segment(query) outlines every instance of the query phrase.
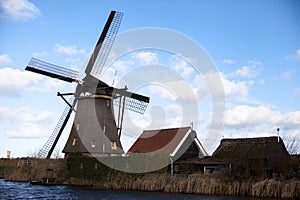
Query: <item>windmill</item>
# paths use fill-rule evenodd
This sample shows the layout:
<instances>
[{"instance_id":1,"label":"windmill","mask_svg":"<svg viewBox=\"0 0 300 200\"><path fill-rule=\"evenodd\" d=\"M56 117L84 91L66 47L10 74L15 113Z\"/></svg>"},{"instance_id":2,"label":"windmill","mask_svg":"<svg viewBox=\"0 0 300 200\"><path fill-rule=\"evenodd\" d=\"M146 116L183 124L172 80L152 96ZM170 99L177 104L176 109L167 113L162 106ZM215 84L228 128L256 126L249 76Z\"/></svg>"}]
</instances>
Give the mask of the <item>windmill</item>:
<instances>
[{"instance_id":1,"label":"windmill","mask_svg":"<svg viewBox=\"0 0 300 200\"><path fill-rule=\"evenodd\" d=\"M79 152L85 154L91 154L95 156L119 155L124 153L120 140L122 129L123 116L125 108L138 113L143 114L147 108L150 98L145 96L127 91L127 87L120 89L110 86L98 78L102 72L107 58L114 41L120 25L123 13L114 11L111 11L106 23L85 69L85 77L78 81L79 72L48 63L32 57L25 69L33 72L68 82L76 82L77 86L75 92L62 94L58 92L57 95L61 97L67 104L67 105L54 130L45 144L39 152L40 157L50 158L53 151L69 119L72 112L75 112L75 118L67 141L63 150L66 156L70 153ZM116 124L113 106L113 102L117 103L118 107L118 115ZM67 102L65 96L71 96Z\"/></svg>"}]
</instances>

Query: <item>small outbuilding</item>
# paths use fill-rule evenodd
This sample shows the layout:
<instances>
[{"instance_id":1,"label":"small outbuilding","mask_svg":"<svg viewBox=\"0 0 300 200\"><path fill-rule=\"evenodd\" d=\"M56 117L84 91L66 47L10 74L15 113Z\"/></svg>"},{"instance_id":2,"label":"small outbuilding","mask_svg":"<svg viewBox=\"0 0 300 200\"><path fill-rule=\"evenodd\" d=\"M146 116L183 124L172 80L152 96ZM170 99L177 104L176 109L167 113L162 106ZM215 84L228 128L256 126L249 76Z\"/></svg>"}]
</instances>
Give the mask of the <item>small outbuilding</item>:
<instances>
[{"instance_id":1,"label":"small outbuilding","mask_svg":"<svg viewBox=\"0 0 300 200\"><path fill-rule=\"evenodd\" d=\"M171 161L171 173L173 173L173 166L175 171L179 171L180 165L175 163L179 163L184 160L195 159L199 159L204 157L208 155L197 137L196 132L189 127L183 127L181 128L172 128L156 130L145 130L134 143L128 151L128 154L135 153L140 153L155 154L164 153L168 155Z\"/></svg>"},{"instance_id":2,"label":"small outbuilding","mask_svg":"<svg viewBox=\"0 0 300 200\"><path fill-rule=\"evenodd\" d=\"M210 170L212 165L214 169L220 169L220 166L226 166L231 168L227 170L231 172L237 176L246 178L252 176L266 177L270 177L273 175L283 173L287 169L289 162L289 154L284 145L283 140L279 137L273 137L246 138L238 139L222 139L220 144L211 157L201 160L200 163L206 167L210 168Z\"/></svg>"}]
</instances>

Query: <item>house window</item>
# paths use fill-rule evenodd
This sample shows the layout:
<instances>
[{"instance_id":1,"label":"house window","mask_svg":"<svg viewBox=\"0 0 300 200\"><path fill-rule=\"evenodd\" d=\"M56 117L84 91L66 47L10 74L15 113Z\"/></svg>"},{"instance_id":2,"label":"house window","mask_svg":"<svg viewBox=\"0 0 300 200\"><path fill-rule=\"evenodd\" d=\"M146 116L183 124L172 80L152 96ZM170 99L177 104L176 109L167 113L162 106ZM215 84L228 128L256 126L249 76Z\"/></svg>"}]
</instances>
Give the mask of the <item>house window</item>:
<instances>
[{"instance_id":1,"label":"house window","mask_svg":"<svg viewBox=\"0 0 300 200\"><path fill-rule=\"evenodd\" d=\"M112 141L114 142L111 142L111 148L114 150L118 149L117 148L116 141Z\"/></svg>"},{"instance_id":2,"label":"house window","mask_svg":"<svg viewBox=\"0 0 300 200\"><path fill-rule=\"evenodd\" d=\"M98 167L97 163L95 163L94 168L96 171L98 168Z\"/></svg>"},{"instance_id":3,"label":"house window","mask_svg":"<svg viewBox=\"0 0 300 200\"><path fill-rule=\"evenodd\" d=\"M177 172L179 172L179 166L177 165L174 166L174 171Z\"/></svg>"},{"instance_id":4,"label":"house window","mask_svg":"<svg viewBox=\"0 0 300 200\"><path fill-rule=\"evenodd\" d=\"M74 146L76 143L76 137L74 137L73 140L72 145Z\"/></svg>"},{"instance_id":5,"label":"house window","mask_svg":"<svg viewBox=\"0 0 300 200\"><path fill-rule=\"evenodd\" d=\"M80 163L80 168L82 171L83 167L83 163Z\"/></svg>"},{"instance_id":6,"label":"house window","mask_svg":"<svg viewBox=\"0 0 300 200\"><path fill-rule=\"evenodd\" d=\"M94 148L95 148L96 144L94 140L92 140L91 143L91 147Z\"/></svg>"}]
</instances>

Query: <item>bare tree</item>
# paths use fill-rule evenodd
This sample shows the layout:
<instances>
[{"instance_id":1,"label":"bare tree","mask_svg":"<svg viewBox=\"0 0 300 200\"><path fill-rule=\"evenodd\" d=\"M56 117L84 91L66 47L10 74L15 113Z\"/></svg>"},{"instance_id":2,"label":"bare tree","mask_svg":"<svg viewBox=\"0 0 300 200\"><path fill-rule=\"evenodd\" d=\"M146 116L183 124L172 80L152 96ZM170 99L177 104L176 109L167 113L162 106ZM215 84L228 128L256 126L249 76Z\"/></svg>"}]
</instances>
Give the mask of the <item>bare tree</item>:
<instances>
[{"instance_id":1,"label":"bare tree","mask_svg":"<svg viewBox=\"0 0 300 200\"><path fill-rule=\"evenodd\" d=\"M31 150L27 151L27 157L35 158L39 158L39 154L38 154L41 148L35 148L32 152Z\"/></svg>"},{"instance_id":2,"label":"bare tree","mask_svg":"<svg viewBox=\"0 0 300 200\"><path fill-rule=\"evenodd\" d=\"M53 156L56 160L57 159L61 158L60 152L60 148L55 148L55 150L53 154Z\"/></svg>"},{"instance_id":3,"label":"bare tree","mask_svg":"<svg viewBox=\"0 0 300 200\"><path fill-rule=\"evenodd\" d=\"M286 136L283 136L283 141L284 139L285 146L287 150L291 155L295 154L299 154L300 152L300 145L298 141L297 142L296 138L292 138L291 136L284 135Z\"/></svg>"}]
</instances>

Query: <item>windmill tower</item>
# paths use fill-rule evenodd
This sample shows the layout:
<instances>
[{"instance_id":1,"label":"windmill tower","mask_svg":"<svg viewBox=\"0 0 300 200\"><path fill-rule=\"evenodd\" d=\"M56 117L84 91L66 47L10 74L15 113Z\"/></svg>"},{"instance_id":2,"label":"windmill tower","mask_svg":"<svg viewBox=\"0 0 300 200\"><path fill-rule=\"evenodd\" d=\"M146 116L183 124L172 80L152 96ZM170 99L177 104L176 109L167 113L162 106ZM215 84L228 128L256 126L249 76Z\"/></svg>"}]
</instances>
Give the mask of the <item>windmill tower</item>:
<instances>
[{"instance_id":1,"label":"windmill tower","mask_svg":"<svg viewBox=\"0 0 300 200\"><path fill-rule=\"evenodd\" d=\"M143 114L146 109L150 99L148 97L127 91L127 87L121 89L115 88L98 79L99 76L103 70L107 58L119 28L123 14L112 10L85 69L85 76L82 80L78 80L79 72L58 66L33 58L32 57L28 65L25 69L37 73L68 82L76 82L77 86L75 92L62 94L58 92L57 95L61 97L67 104L67 105L58 123L46 143L39 152L40 157L50 158L53 151L69 119L72 112L75 112L75 116L71 131L63 151L66 155L77 152L88 155L99 156L118 155L124 153L120 140L124 110L125 108L129 110ZM113 106L113 102L117 102L119 107L118 112L118 119L116 124ZM71 96L68 102L65 98L65 96Z\"/></svg>"}]
</instances>

